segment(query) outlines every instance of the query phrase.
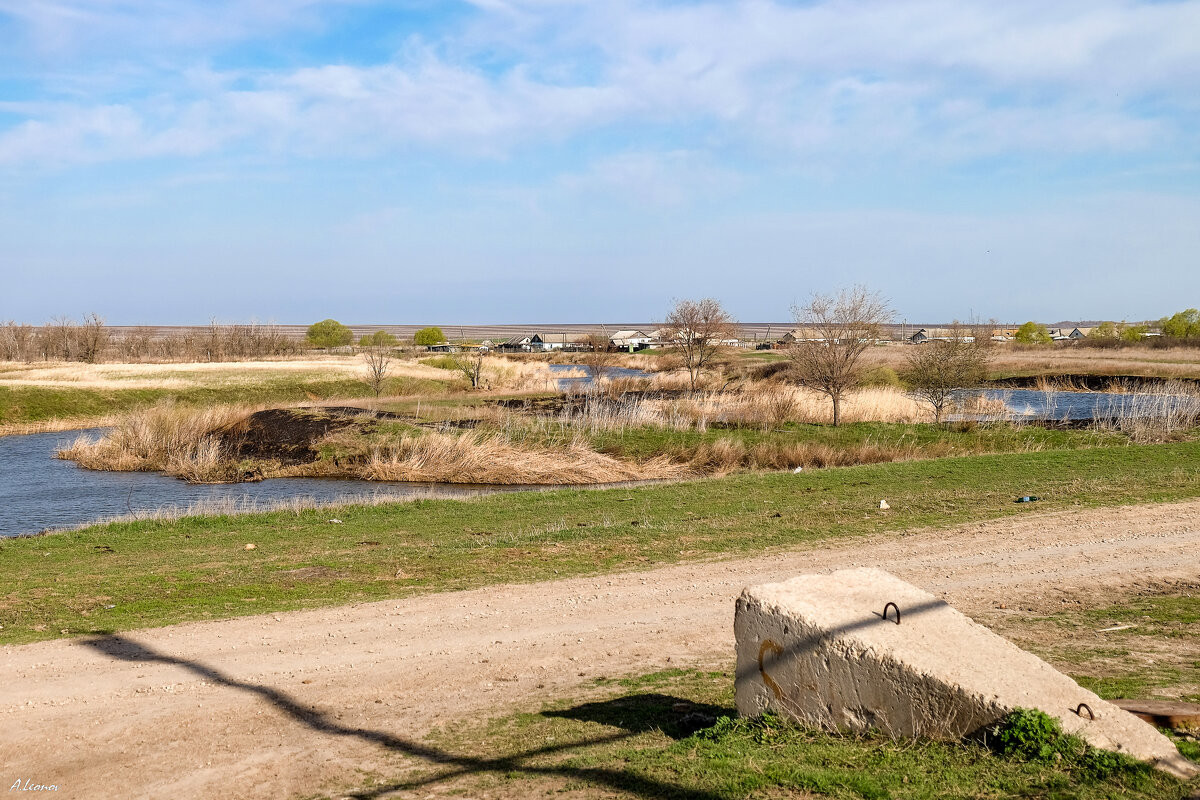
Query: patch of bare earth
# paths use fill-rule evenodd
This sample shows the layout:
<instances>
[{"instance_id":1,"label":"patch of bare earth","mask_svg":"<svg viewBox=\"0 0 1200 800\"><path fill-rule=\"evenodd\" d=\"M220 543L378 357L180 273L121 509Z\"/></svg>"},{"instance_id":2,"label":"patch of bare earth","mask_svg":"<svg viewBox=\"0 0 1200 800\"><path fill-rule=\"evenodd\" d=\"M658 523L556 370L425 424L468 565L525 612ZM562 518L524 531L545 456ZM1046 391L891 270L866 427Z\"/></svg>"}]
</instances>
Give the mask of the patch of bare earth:
<instances>
[{"instance_id":1,"label":"patch of bare earth","mask_svg":"<svg viewBox=\"0 0 1200 800\"><path fill-rule=\"evenodd\" d=\"M1108 604L1167 581L1200 582L1200 501L1177 504L1068 512L830 543L748 559L692 563L651 571L497 587L402 600L170 627L100 638L39 643L0 650L0 785L22 778L60 787L55 796L87 798L276 798L342 791L371 775L394 776L419 763L446 763L454 755L427 749L424 736L441 722L538 708L547 699L576 694L596 677L643 673L670 667L723 667L731 661L733 601L745 585L849 566L877 566L943 596L966 614L996 625L1008 610L1045 614L1075 600Z\"/></svg>"}]
</instances>

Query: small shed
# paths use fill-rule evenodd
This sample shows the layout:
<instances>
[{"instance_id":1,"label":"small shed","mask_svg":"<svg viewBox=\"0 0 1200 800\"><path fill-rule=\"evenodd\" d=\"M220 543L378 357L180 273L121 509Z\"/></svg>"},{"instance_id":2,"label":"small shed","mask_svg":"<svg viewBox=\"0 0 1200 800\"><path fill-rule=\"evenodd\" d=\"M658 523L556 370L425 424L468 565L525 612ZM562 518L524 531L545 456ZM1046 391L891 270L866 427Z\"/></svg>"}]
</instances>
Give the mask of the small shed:
<instances>
[{"instance_id":1,"label":"small shed","mask_svg":"<svg viewBox=\"0 0 1200 800\"><path fill-rule=\"evenodd\" d=\"M505 351L516 352L524 351L526 352L531 350L532 337L529 335L517 335L509 338L500 344L498 349Z\"/></svg>"},{"instance_id":2,"label":"small shed","mask_svg":"<svg viewBox=\"0 0 1200 800\"><path fill-rule=\"evenodd\" d=\"M630 329L628 330L620 330L614 333L610 338L612 345L620 349L643 349L649 346L652 340L650 335L640 330Z\"/></svg>"}]
</instances>

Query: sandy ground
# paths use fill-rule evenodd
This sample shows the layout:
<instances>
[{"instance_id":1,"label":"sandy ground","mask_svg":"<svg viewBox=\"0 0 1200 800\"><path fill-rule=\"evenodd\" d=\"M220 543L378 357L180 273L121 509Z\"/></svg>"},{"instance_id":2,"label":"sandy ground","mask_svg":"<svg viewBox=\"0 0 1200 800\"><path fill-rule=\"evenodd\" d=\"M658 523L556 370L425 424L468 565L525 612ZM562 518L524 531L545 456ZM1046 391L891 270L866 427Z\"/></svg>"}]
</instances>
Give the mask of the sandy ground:
<instances>
[{"instance_id":1,"label":"sandy ground","mask_svg":"<svg viewBox=\"0 0 1200 800\"><path fill-rule=\"evenodd\" d=\"M417 758L446 759L421 745L423 735L441 722L539 708L543 701L569 694L596 677L643 673L667 667L729 665L733 656L733 600L745 585L849 566L879 566L944 597L984 623L1010 613L1061 608L1064 602L1109 603L1152 583L1200 580L1200 501L1182 504L1069 512L836 543L750 559L689 564L646 572L508 586L394 601L147 630L97 640L77 639L3 648L0 660L0 791L19 781L59 787L53 796L79 798L281 798L349 790L369 774L387 776Z\"/></svg>"}]
</instances>

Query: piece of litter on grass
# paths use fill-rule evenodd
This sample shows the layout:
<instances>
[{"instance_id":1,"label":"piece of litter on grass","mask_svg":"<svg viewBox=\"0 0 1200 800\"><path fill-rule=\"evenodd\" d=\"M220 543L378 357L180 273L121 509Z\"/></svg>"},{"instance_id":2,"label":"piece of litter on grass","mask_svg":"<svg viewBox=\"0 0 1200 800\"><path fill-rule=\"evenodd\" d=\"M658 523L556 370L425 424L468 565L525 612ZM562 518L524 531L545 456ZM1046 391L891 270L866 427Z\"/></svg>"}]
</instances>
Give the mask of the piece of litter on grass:
<instances>
[{"instance_id":1,"label":"piece of litter on grass","mask_svg":"<svg viewBox=\"0 0 1200 800\"><path fill-rule=\"evenodd\" d=\"M885 499L880 501L879 506L880 510L886 510L890 509L890 506Z\"/></svg>"},{"instance_id":2,"label":"piece of litter on grass","mask_svg":"<svg viewBox=\"0 0 1200 800\"><path fill-rule=\"evenodd\" d=\"M104 608L106 610L111 610L115 608L115 605L111 604L107 605L105 605Z\"/></svg>"},{"instance_id":3,"label":"piece of litter on grass","mask_svg":"<svg viewBox=\"0 0 1200 800\"><path fill-rule=\"evenodd\" d=\"M1099 633L1113 632L1130 629L1137 627L1136 625L1131 624L1127 625L1123 625L1106 628L1095 631Z\"/></svg>"},{"instance_id":4,"label":"piece of litter on grass","mask_svg":"<svg viewBox=\"0 0 1200 800\"><path fill-rule=\"evenodd\" d=\"M244 548L244 549L248 551L256 549L256 545L252 543L247 543Z\"/></svg>"},{"instance_id":5,"label":"piece of litter on grass","mask_svg":"<svg viewBox=\"0 0 1200 800\"><path fill-rule=\"evenodd\" d=\"M1036 496L1024 496L1016 499L1014 502L1019 503L1027 503L1034 502L1040 500L1040 498Z\"/></svg>"},{"instance_id":6,"label":"piece of litter on grass","mask_svg":"<svg viewBox=\"0 0 1200 800\"><path fill-rule=\"evenodd\" d=\"M793 474L798 474L802 472L803 471L803 467L802 466L797 466L793 471L792 470Z\"/></svg>"},{"instance_id":7,"label":"piece of litter on grass","mask_svg":"<svg viewBox=\"0 0 1200 800\"><path fill-rule=\"evenodd\" d=\"M334 518L335 519L329 519L328 522L332 524L342 524L342 520Z\"/></svg>"}]
</instances>

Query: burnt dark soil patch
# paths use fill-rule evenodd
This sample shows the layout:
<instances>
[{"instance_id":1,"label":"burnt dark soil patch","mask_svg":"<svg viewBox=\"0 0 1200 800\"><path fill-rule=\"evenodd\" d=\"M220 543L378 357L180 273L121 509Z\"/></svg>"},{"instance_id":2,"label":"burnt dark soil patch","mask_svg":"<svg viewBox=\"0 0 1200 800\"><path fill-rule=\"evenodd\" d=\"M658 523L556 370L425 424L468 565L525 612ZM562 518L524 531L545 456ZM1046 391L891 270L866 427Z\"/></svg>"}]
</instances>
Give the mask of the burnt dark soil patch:
<instances>
[{"instance_id":1,"label":"burnt dark soil patch","mask_svg":"<svg viewBox=\"0 0 1200 800\"><path fill-rule=\"evenodd\" d=\"M273 459L285 464L312 463L318 455L315 445L328 434L351 427L365 428L372 425L372 419L384 417L385 413L349 407L330 407L310 409L269 409L260 411L216 431L226 456L233 459ZM371 419L363 419L368 414Z\"/></svg>"}]
</instances>

